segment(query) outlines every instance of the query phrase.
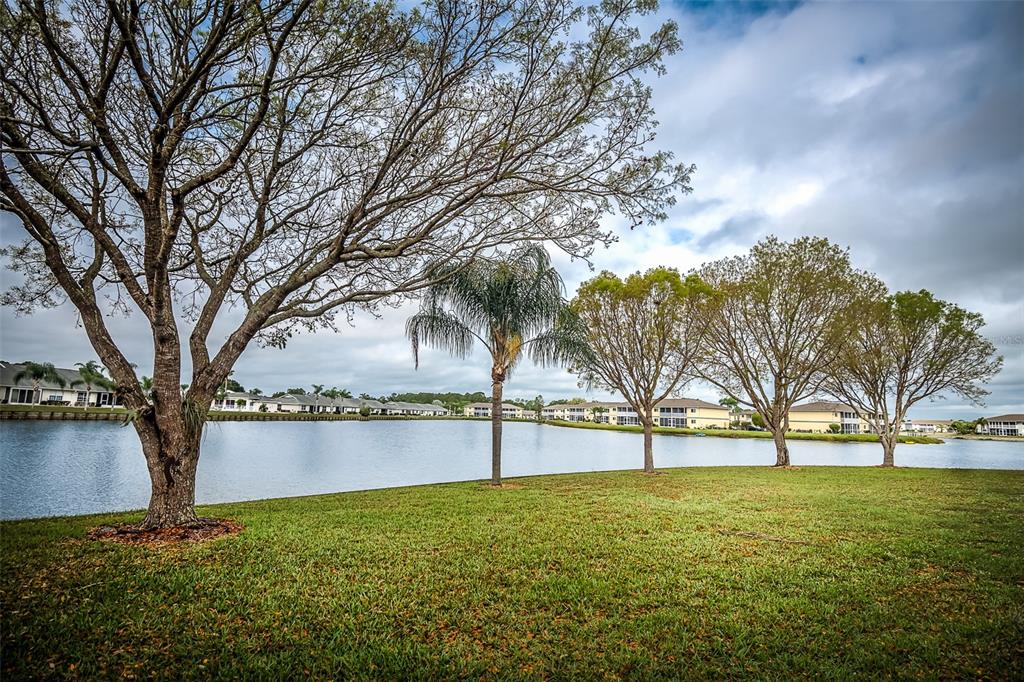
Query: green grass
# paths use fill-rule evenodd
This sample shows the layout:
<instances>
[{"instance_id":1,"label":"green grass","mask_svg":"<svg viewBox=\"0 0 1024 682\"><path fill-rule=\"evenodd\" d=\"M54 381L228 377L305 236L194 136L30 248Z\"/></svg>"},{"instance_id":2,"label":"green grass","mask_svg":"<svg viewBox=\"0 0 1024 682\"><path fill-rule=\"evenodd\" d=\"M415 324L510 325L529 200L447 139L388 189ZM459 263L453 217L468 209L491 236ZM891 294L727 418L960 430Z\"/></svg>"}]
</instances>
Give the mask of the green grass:
<instances>
[{"instance_id":1,"label":"green grass","mask_svg":"<svg viewBox=\"0 0 1024 682\"><path fill-rule=\"evenodd\" d=\"M248 527L241 535L198 545L153 549L88 542L82 536L91 526L140 517L130 514L10 522L0 525L3 679L77 677L403 679L498 679L911 678L1021 678L1024 674L1024 472L850 468L692 468L652 476L627 472L523 478L500 490L471 482L204 507L201 513L238 519Z\"/></svg>"},{"instance_id":2,"label":"green grass","mask_svg":"<svg viewBox=\"0 0 1024 682\"><path fill-rule=\"evenodd\" d=\"M771 434L765 431L731 430L723 429L694 429L670 427L654 427L653 432L671 435L688 435L703 434L709 436L729 438L751 438L772 439ZM786 436L787 440L806 440L836 442L879 442L878 436L873 434L835 434L788 432ZM576 428L623 431L642 433L642 426L618 425L590 422L575 422L556 420L548 420L543 423L558 426ZM899 443L928 444L942 444L943 440L932 437L907 435L899 437Z\"/></svg>"}]
</instances>

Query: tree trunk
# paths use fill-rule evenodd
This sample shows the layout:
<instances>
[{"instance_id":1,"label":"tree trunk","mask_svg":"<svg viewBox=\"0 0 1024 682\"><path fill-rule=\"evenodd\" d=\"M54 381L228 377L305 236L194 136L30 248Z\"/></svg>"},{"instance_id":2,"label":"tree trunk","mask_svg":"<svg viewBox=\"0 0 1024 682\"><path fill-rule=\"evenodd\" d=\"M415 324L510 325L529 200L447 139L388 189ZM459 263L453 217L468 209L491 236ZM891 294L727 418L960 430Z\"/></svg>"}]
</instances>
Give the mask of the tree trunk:
<instances>
[{"instance_id":1,"label":"tree trunk","mask_svg":"<svg viewBox=\"0 0 1024 682\"><path fill-rule=\"evenodd\" d=\"M144 529L159 528L167 528L197 523L195 508L195 466L198 456L198 451L191 460L178 465L170 464L155 474L151 468L151 497L146 517L141 525Z\"/></svg>"},{"instance_id":2,"label":"tree trunk","mask_svg":"<svg viewBox=\"0 0 1024 682\"><path fill-rule=\"evenodd\" d=\"M502 433L502 405L503 379L499 377L500 371L495 369L491 371L493 380L492 385L491 417L492 433L492 465L491 484L497 486L501 486L501 455Z\"/></svg>"},{"instance_id":3,"label":"tree trunk","mask_svg":"<svg viewBox=\"0 0 1024 682\"><path fill-rule=\"evenodd\" d=\"M777 460L774 466L781 467L790 466L790 457L785 437L785 431L784 427L773 427L772 434L776 449Z\"/></svg>"},{"instance_id":4,"label":"tree trunk","mask_svg":"<svg viewBox=\"0 0 1024 682\"><path fill-rule=\"evenodd\" d=\"M884 435L880 435L880 441L883 447L883 460L882 467L894 467L894 454L897 438L895 435L890 436Z\"/></svg>"},{"instance_id":5,"label":"tree trunk","mask_svg":"<svg viewBox=\"0 0 1024 682\"><path fill-rule=\"evenodd\" d=\"M647 410L646 418L643 422L644 456L644 473L654 473L655 471L653 456L653 417L651 411Z\"/></svg>"},{"instance_id":6,"label":"tree trunk","mask_svg":"<svg viewBox=\"0 0 1024 682\"><path fill-rule=\"evenodd\" d=\"M141 441L151 481L151 496L147 514L141 525L142 529L168 528L196 523L195 500L195 480L200 451L201 434L205 420L205 410L196 410L190 419L185 413L189 404L183 402L175 414L157 417L154 408L144 406L133 421Z\"/></svg>"}]
</instances>

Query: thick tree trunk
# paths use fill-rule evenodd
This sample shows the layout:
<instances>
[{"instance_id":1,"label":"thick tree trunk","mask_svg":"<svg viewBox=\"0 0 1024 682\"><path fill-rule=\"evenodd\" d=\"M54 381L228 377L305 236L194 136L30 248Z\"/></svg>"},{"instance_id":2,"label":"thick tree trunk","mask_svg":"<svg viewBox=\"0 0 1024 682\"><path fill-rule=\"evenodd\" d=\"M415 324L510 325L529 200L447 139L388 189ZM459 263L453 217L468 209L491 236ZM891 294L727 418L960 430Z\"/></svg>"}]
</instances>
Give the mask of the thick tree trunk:
<instances>
[{"instance_id":1,"label":"thick tree trunk","mask_svg":"<svg viewBox=\"0 0 1024 682\"><path fill-rule=\"evenodd\" d=\"M189 467L186 462L184 466L172 466L154 475L151 470L151 497L146 517L141 524L143 528L167 528L197 523L195 508L195 467L194 463Z\"/></svg>"},{"instance_id":2,"label":"thick tree trunk","mask_svg":"<svg viewBox=\"0 0 1024 682\"><path fill-rule=\"evenodd\" d=\"M501 456L502 434L502 401L503 385L498 376L498 370L493 370L492 375L493 380L492 387L491 416L492 434L492 465L491 484L497 486L501 486Z\"/></svg>"},{"instance_id":3,"label":"thick tree trunk","mask_svg":"<svg viewBox=\"0 0 1024 682\"><path fill-rule=\"evenodd\" d=\"M151 481L151 496L147 514L141 525L143 529L166 528L196 523L195 500L195 480L200 451L201 434L205 418L205 410L194 409L195 414L190 417L185 413L188 408L187 403L179 402L179 409L175 413L157 417L156 411L151 408L143 408L134 421L143 449Z\"/></svg>"},{"instance_id":4,"label":"thick tree trunk","mask_svg":"<svg viewBox=\"0 0 1024 682\"><path fill-rule=\"evenodd\" d=\"M774 466L781 467L790 466L790 457L788 448L785 437L785 431L784 427L773 427L772 434L776 449L777 460Z\"/></svg>"},{"instance_id":5,"label":"thick tree trunk","mask_svg":"<svg viewBox=\"0 0 1024 682\"><path fill-rule=\"evenodd\" d=\"M651 411L647 410L646 419L642 422L643 428L644 450L644 473L655 473L653 454L653 417Z\"/></svg>"},{"instance_id":6,"label":"thick tree trunk","mask_svg":"<svg viewBox=\"0 0 1024 682\"><path fill-rule=\"evenodd\" d=\"M883 449L883 460L882 467L894 467L894 454L897 438L893 436L880 435L880 439Z\"/></svg>"}]
</instances>

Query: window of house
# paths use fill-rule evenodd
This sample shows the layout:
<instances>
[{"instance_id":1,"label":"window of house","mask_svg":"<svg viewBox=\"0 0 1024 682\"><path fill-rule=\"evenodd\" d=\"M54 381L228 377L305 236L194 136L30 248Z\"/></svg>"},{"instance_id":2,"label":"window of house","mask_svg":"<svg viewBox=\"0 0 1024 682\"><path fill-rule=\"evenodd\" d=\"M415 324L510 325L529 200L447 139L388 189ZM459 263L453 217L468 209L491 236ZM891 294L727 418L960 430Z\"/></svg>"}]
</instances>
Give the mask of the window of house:
<instances>
[{"instance_id":1,"label":"window of house","mask_svg":"<svg viewBox=\"0 0 1024 682\"><path fill-rule=\"evenodd\" d=\"M33 403L33 389L12 389L11 394L11 403Z\"/></svg>"}]
</instances>

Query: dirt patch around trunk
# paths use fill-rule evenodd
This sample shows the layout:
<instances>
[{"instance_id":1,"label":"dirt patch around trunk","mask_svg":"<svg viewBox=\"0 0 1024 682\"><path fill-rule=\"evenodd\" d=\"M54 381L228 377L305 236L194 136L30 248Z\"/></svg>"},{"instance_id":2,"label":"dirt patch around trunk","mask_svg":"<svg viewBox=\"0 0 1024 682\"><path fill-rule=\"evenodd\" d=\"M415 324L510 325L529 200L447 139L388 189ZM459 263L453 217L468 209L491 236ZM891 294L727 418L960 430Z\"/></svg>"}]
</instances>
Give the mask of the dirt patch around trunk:
<instances>
[{"instance_id":1,"label":"dirt patch around trunk","mask_svg":"<svg viewBox=\"0 0 1024 682\"><path fill-rule=\"evenodd\" d=\"M138 525L130 524L97 526L86 534L90 540L130 545L151 546L162 546L183 543L206 541L220 537L238 534L244 529L243 525L232 520L200 517L196 523L169 528L157 529L140 529Z\"/></svg>"}]
</instances>

